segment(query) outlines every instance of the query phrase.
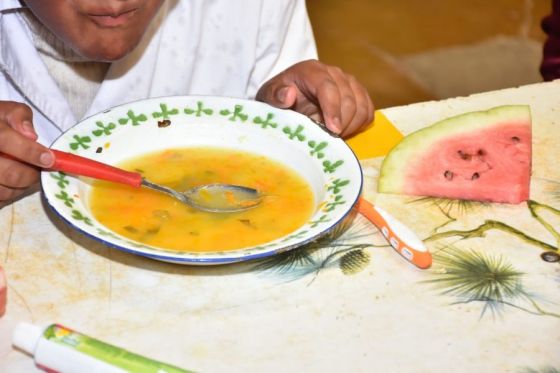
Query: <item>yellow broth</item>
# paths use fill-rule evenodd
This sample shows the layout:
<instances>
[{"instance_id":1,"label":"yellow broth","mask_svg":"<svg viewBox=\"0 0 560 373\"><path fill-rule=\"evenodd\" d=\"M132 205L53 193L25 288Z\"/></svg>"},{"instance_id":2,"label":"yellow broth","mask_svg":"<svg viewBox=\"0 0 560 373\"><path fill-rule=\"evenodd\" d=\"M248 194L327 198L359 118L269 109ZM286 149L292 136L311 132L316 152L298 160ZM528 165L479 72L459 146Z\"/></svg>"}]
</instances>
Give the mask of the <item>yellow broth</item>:
<instances>
[{"instance_id":1,"label":"yellow broth","mask_svg":"<svg viewBox=\"0 0 560 373\"><path fill-rule=\"evenodd\" d=\"M121 168L141 172L146 179L182 191L202 184L219 183L237 184L254 188L266 195L259 206L249 210L233 213L212 213L196 210L167 195L144 188L137 188L96 180L91 191L90 206L93 214L98 221L115 232L141 243L175 251L206 252L235 250L240 248L262 244L274 240L298 229L309 219L315 208L314 195L309 185L299 174L282 164L262 156L235 150L206 147L172 149L141 156L120 164Z\"/></svg>"}]
</instances>

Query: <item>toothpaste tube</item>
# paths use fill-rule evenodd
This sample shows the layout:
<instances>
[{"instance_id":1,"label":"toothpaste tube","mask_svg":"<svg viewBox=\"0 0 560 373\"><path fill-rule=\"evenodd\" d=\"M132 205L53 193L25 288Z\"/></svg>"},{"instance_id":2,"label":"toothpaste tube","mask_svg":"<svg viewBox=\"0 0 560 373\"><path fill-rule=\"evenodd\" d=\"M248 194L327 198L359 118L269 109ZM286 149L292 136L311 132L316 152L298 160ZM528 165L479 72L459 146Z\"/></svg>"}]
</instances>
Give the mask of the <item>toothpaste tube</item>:
<instances>
[{"instance_id":1,"label":"toothpaste tube","mask_svg":"<svg viewBox=\"0 0 560 373\"><path fill-rule=\"evenodd\" d=\"M13 336L13 345L33 356L37 367L48 372L106 372L110 373L117 372L162 373L166 372L173 373L183 373L189 371L161 362L150 359L98 340L74 331L58 324L53 324L44 329L28 323L21 323L16 326Z\"/></svg>"}]
</instances>

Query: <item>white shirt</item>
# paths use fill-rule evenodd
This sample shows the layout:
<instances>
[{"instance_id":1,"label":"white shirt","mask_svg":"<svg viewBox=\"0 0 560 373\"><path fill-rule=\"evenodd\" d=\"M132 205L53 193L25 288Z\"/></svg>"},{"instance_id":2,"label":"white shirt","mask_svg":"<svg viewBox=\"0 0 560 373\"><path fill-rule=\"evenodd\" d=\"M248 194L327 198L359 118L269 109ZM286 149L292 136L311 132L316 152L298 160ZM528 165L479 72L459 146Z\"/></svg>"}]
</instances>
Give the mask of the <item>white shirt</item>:
<instances>
[{"instance_id":1,"label":"white shirt","mask_svg":"<svg viewBox=\"0 0 560 373\"><path fill-rule=\"evenodd\" d=\"M306 59L318 58L304 0L167 0L150 25L139 45L126 57L112 64L84 118L117 105L150 97L193 94L215 95L246 98L253 98L261 85L273 76L295 63ZM68 102L48 72L33 44L31 33L18 10L22 8L18 0L0 0L0 100L16 101L28 104L33 110L35 127L40 142L47 145L82 118L75 118Z\"/></svg>"}]
</instances>

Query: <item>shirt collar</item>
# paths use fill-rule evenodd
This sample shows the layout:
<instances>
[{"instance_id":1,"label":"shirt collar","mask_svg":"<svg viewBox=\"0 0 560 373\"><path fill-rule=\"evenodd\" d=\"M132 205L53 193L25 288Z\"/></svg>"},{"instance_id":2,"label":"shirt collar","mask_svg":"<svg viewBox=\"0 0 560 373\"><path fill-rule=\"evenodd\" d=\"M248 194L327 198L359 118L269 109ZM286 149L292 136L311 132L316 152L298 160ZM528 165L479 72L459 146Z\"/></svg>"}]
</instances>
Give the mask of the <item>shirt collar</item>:
<instances>
[{"instance_id":1,"label":"shirt collar","mask_svg":"<svg viewBox=\"0 0 560 373\"><path fill-rule=\"evenodd\" d=\"M1 1L0 2L0 12L4 12L7 11L21 9L26 7L19 1L21 0L3 0Z\"/></svg>"}]
</instances>

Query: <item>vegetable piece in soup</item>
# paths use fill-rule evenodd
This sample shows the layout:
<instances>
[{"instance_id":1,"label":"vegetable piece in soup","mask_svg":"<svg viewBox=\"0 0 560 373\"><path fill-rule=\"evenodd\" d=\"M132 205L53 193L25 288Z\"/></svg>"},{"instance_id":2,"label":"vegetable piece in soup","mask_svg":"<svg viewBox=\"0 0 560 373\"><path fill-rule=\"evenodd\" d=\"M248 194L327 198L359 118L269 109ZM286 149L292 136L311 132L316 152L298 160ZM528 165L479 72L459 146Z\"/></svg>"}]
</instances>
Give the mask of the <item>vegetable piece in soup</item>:
<instances>
[{"instance_id":1,"label":"vegetable piece in soup","mask_svg":"<svg viewBox=\"0 0 560 373\"><path fill-rule=\"evenodd\" d=\"M144 155L118 165L123 168L140 172L150 181L181 191L203 184L220 183L241 185L257 189L265 195L258 207L244 211L232 213L211 213L194 209L167 195L145 188L135 188L97 180L91 191L90 206L93 214L98 221L115 232L141 243L174 251L205 252L234 250L272 241L296 230L304 224L315 210L314 194L306 180L293 170L280 163L263 156L236 150L207 147L172 149Z\"/></svg>"}]
</instances>

